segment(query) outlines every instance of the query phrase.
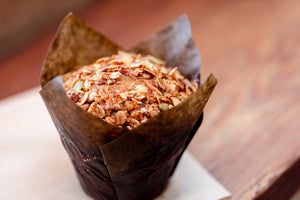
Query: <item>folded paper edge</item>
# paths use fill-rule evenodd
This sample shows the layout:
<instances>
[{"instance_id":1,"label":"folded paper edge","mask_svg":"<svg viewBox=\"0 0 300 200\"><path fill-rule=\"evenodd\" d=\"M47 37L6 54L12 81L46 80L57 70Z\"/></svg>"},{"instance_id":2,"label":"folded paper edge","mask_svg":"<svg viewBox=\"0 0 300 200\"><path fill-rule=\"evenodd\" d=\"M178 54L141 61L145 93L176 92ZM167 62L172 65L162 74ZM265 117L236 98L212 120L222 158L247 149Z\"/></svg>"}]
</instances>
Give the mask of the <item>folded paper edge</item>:
<instances>
[{"instance_id":1,"label":"folded paper edge","mask_svg":"<svg viewBox=\"0 0 300 200\"><path fill-rule=\"evenodd\" d=\"M136 52L140 53L145 55L148 54L155 56L167 62L168 66L177 67L185 77L191 80L196 80L200 85L200 77L201 59L198 47L197 46L192 37L191 29L191 25L186 13L174 21L158 31L147 38L129 48L129 51ZM169 57L168 55L168 51L175 51L176 56L175 56ZM181 61L185 61L189 63L187 64L177 66L176 63L181 63ZM168 38L161 37L166 34L167 32ZM178 43L182 45L183 46L178 46ZM187 67L190 69L186 72ZM190 51L185 50L190 48ZM182 66L185 66L183 70ZM168 47L166 50L166 46ZM172 37L172 39L169 38Z\"/></svg>"},{"instance_id":2,"label":"folded paper edge","mask_svg":"<svg viewBox=\"0 0 300 200\"><path fill-rule=\"evenodd\" d=\"M59 45L60 40L66 33L65 29L70 30L72 30L72 27L76 26L80 26L81 30L83 30L87 36L88 34L92 35L94 40L103 41L104 41L111 46L112 51L116 53L118 49L122 49L122 47L117 45L102 34L101 34L92 28L72 12L69 12L63 19L59 26L53 39L47 51L43 64L40 77L40 83L42 87L48 82L57 76L65 74L65 73L69 71L62 71L59 69L54 70L58 70L58 73L52 74L54 68L58 68L55 66L51 66L50 62L51 63L53 62L52 57L56 51ZM69 66L68 69L72 68L77 66ZM88 64L90 63L86 63L84 64Z\"/></svg>"}]
</instances>

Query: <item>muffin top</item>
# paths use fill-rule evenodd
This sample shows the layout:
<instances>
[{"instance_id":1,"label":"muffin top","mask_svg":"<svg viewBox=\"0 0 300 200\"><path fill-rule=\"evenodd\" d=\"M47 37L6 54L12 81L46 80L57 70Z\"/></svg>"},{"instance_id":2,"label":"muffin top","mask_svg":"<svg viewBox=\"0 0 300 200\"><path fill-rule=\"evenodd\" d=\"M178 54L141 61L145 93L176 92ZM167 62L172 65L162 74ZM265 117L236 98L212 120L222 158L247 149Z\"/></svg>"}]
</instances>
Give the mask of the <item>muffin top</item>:
<instances>
[{"instance_id":1,"label":"muffin top","mask_svg":"<svg viewBox=\"0 0 300 200\"><path fill-rule=\"evenodd\" d=\"M64 75L64 86L66 93L70 99L83 109L113 125L128 129L130 130L145 122L150 118L179 104L190 95L199 88L196 81L191 82L187 79L175 68L166 67L164 62L150 55L147 56L119 51L118 54L98 59L95 63L83 66L75 70Z\"/></svg>"}]
</instances>

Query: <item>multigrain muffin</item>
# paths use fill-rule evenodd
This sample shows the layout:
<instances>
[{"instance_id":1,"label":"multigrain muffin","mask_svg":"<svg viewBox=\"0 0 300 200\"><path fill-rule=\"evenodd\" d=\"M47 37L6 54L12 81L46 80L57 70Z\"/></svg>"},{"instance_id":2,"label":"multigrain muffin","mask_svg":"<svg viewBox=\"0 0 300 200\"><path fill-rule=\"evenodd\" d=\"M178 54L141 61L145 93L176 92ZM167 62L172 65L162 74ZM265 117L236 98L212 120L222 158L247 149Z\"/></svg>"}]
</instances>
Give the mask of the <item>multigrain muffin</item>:
<instances>
[{"instance_id":1,"label":"multigrain muffin","mask_svg":"<svg viewBox=\"0 0 300 200\"><path fill-rule=\"evenodd\" d=\"M83 109L113 125L128 129L130 130L145 122L150 118L179 104L199 88L196 80L191 82L180 73L177 67L173 68L167 67L163 61L150 55L146 56L141 56L140 54L128 53L120 50L117 55L113 55L110 57L104 57L99 59L93 64L83 66L76 70L64 75L64 87L68 96L72 100Z\"/></svg>"},{"instance_id":2,"label":"multigrain muffin","mask_svg":"<svg viewBox=\"0 0 300 200\"><path fill-rule=\"evenodd\" d=\"M117 52L122 48L88 26L71 12L63 20L49 49L45 58L40 80L42 88L40 93L60 136L62 142L72 162L80 183L86 194L97 200L150 200L161 194L167 186L170 179L182 155L200 126L203 118L203 110L217 82L212 74L200 85L200 57L197 47L192 39L189 21L185 15L179 18L174 22L128 50L135 53ZM149 55L144 57L140 55Z\"/></svg>"}]
</instances>

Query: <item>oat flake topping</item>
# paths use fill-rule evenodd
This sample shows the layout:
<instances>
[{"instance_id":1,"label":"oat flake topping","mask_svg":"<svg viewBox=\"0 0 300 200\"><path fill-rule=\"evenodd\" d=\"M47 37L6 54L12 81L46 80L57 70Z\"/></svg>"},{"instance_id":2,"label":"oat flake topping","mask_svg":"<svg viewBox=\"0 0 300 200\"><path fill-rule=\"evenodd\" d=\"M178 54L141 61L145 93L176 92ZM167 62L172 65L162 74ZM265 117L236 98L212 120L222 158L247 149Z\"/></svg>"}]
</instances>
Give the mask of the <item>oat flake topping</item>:
<instances>
[{"instance_id":1,"label":"oat flake topping","mask_svg":"<svg viewBox=\"0 0 300 200\"><path fill-rule=\"evenodd\" d=\"M164 62L159 59L149 55L144 57L136 54L119 51L118 54L110 57L105 57L98 59L95 63L81 67L74 71L68 73L64 75L64 87L66 92L70 99L83 109L89 112L111 124L131 130L132 129L145 122L150 118L179 104L190 95L199 88L196 81L191 82L183 77L176 67L172 68L166 67Z\"/></svg>"}]
</instances>

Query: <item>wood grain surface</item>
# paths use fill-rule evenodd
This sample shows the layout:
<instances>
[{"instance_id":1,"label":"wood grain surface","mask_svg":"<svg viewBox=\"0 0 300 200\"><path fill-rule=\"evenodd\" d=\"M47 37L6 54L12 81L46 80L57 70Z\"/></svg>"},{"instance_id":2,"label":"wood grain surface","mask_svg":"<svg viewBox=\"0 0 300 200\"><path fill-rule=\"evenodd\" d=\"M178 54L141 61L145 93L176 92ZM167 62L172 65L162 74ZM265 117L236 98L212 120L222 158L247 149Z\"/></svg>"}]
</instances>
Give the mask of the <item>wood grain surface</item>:
<instances>
[{"instance_id":1,"label":"wood grain surface","mask_svg":"<svg viewBox=\"0 0 300 200\"><path fill-rule=\"evenodd\" d=\"M300 96L299 90L300 86L300 0L287 0L243 1L233 0L197 1L169 0L161 1L157 0L149 1L127 0L125 1L105 1L87 10L81 17L93 27L121 45L129 47L174 20L182 14L187 13L192 25L192 33L202 57L202 66L201 73L203 81L211 71L219 79L219 83L214 92L205 110L203 124L191 144L190 149L194 155L233 195L233 199L289 199L300 186L300 136L299 132ZM0 98L7 96L37 85L43 57L54 34L54 30L26 48L17 52L9 58L1 62L0 69Z\"/></svg>"}]
</instances>

